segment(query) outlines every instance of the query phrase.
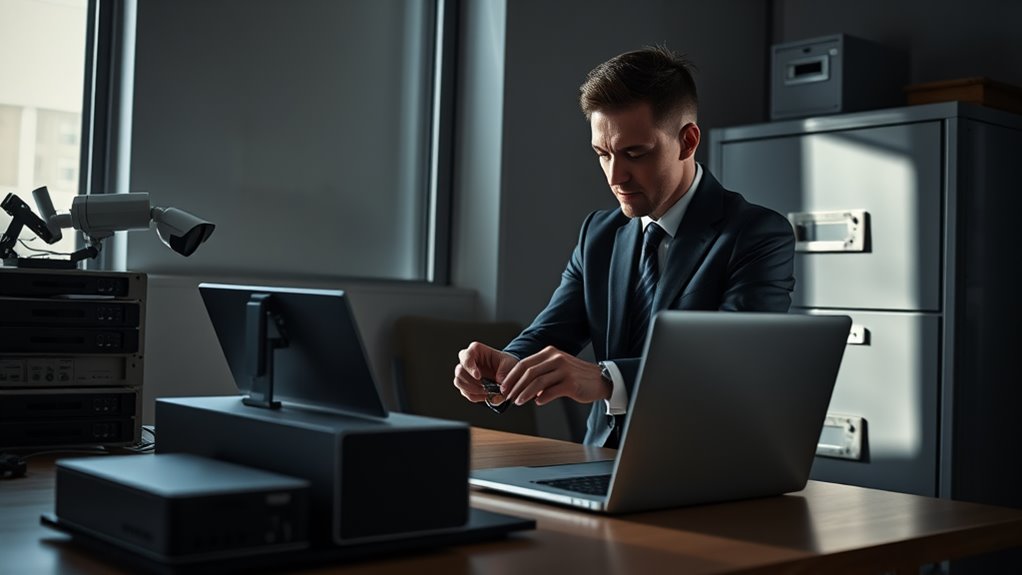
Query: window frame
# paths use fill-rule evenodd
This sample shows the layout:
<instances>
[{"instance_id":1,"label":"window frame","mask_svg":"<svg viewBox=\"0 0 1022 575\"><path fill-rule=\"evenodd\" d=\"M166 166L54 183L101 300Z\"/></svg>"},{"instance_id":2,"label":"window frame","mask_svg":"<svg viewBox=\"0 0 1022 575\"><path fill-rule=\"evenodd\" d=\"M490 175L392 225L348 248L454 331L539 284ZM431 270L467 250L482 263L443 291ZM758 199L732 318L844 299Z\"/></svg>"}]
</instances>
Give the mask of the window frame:
<instances>
[{"instance_id":1,"label":"window frame","mask_svg":"<svg viewBox=\"0 0 1022 575\"><path fill-rule=\"evenodd\" d=\"M429 284L451 285L451 245L452 211L454 180L454 158L455 94L456 79L460 4L460 0L436 0L436 7L434 71L433 114L430 130L430 167L429 200L426 212L428 234L425 277Z\"/></svg>"},{"instance_id":2,"label":"window frame","mask_svg":"<svg viewBox=\"0 0 1022 575\"><path fill-rule=\"evenodd\" d=\"M116 181L118 151L121 144L130 146L130 142L121 142L119 138L120 118L118 111L123 100L124 74L123 64L127 3L135 4L135 0L89 0L87 11L85 74L83 93L79 188L79 195L113 193L111 183ZM114 249L102 250L97 260L84 260L85 268L115 269ZM85 246L79 233L76 238L77 250ZM132 17L130 25L135 25Z\"/></svg>"}]
</instances>

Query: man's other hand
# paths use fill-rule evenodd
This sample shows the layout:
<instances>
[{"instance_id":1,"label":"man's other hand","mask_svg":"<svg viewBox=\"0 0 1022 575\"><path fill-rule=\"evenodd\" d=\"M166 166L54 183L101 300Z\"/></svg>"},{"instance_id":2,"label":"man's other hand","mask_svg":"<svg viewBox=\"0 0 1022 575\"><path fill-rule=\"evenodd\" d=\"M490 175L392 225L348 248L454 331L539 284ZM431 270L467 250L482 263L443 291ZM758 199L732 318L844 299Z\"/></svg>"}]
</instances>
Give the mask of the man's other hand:
<instances>
[{"instance_id":1,"label":"man's other hand","mask_svg":"<svg viewBox=\"0 0 1022 575\"><path fill-rule=\"evenodd\" d=\"M472 342L466 349L462 349L459 353L459 362L454 371L454 385L469 401L477 403L486 400L487 394L482 385L482 379L489 379L498 383L502 382L518 360L513 356L478 342Z\"/></svg>"},{"instance_id":2,"label":"man's other hand","mask_svg":"<svg viewBox=\"0 0 1022 575\"><path fill-rule=\"evenodd\" d=\"M602 378L600 366L583 360L550 346L518 362L500 382L502 390L507 400L519 405L535 400L537 405L543 405L561 397L567 397L581 403L587 403L610 398L613 386Z\"/></svg>"}]
</instances>

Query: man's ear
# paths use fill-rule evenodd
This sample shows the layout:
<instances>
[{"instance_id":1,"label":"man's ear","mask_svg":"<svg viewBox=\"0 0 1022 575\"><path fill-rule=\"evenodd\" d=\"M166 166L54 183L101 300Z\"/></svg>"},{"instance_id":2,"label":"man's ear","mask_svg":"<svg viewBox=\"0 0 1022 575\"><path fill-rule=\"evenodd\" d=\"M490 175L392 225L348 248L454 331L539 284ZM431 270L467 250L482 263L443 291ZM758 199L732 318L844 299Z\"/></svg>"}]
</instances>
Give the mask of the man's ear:
<instances>
[{"instance_id":1,"label":"man's ear","mask_svg":"<svg viewBox=\"0 0 1022 575\"><path fill-rule=\"evenodd\" d=\"M694 154L701 140L701 132L697 124L690 122L685 124L680 128L678 136L680 144L680 149L679 160L686 160Z\"/></svg>"}]
</instances>

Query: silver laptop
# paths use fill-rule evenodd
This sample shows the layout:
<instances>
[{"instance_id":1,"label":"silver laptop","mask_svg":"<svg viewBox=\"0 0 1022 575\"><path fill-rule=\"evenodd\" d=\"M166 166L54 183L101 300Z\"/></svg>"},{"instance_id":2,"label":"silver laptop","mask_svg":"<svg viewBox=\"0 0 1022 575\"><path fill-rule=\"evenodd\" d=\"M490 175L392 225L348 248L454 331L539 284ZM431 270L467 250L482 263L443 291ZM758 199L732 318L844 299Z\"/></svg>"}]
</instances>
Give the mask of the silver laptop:
<instances>
[{"instance_id":1,"label":"silver laptop","mask_svg":"<svg viewBox=\"0 0 1022 575\"><path fill-rule=\"evenodd\" d=\"M799 490L806 485L851 325L848 316L818 316L753 313L662 311L654 317L628 410L629 415L615 460L533 467L507 467L471 471L471 485L601 512L621 513L776 495Z\"/></svg>"}]
</instances>

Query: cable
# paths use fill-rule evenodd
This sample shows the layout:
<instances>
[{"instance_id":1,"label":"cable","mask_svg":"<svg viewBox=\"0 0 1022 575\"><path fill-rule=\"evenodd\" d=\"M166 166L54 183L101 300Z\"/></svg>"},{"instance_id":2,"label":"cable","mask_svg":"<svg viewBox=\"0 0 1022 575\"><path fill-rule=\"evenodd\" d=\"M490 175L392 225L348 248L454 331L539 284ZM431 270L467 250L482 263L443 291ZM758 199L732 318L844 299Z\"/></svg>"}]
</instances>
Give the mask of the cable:
<instances>
[{"instance_id":1,"label":"cable","mask_svg":"<svg viewBox=\"0 0 1022 575\"><path fill-rule=\"evenodd\" d=\"M98 446L94 448L82 448L78 449L74 448L60 449L55 449L36 452L21 456L21 459L26 460L37 456L61 453L75 453L101 455L107 455L111 453L102 447Z\"/></svg>"},{"instance_id":2,"label":"cable","mask_svg":"<svg viewBox=\"0 0 1022 575\"><path fill-rule=\"evenodd\" d=\"M10 453L0 452L0 479L11 479L24 476L27 471L27 461L32 458L44 455L59 454L67 453L72 454L107 455L125 452L140 454L154 453L156 446L156 440L155 425L142 425L140 441L134 445L119 447L98 445L93 448L60 448L44 450L21 455Z\"/></svg>"},{"instance_id":3,"label":"cable","mask_svg":"<svg viewBox=\"0 0 1022 575\"><path fill-rule=\"evenodd\" d=\"M151 425L141 425L141 434L142 436L138 444L121 448L123 450L135 453L150 453L155 451L156 443L155 426ZM146 438L147 434L149 438Z\"/></svg>"},{"instance_id":4,"label":"cable","mask_svg":"<svg viewBox=\"0 0 1022 575\"><path fill-rule=\"evenodd\" d=\"M110 453L99 447L91 449L54 449L35 452L24 455L19 455L12 453L0 453L0 479L12 479L25 476L27 472L27 463L28 459L39 456L57 453L80 453L98 455L102 455Z\"/></svg>"},{"instance_id":5,"label":"cable","mask_svg":"<svg viewBox=\"0 0 1022 575\"><path fill-rule=\"evenodd\" d=\"M54 251L51 249L45 249L38 247L33 247L24 240L18 238L17 243L21 244L21 246L30 251L34 251L38 253L48 253L51 255L70 255L72 254L62 251ZM33 257L38 257L34 255Z\"/></svg>"}]
</instances>

